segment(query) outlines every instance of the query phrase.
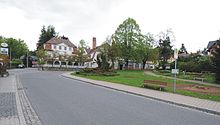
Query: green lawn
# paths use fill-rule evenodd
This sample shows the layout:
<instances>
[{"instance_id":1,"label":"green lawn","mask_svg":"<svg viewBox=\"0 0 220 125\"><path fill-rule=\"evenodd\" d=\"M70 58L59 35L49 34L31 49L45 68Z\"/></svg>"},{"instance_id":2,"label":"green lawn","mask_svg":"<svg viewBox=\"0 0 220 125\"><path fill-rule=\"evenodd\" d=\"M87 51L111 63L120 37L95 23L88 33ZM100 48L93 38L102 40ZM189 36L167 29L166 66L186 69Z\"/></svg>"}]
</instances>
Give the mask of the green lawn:
<instances>
[{"instance_id":1,"label":"green lawn","mask_svg":"<svg viewBox=\"0 0 220 125\"><path fill-rule=\"evenodd\" d=\"M145 75L143 71L129 70L122 70L116 72L121 75L115 76L87 76L72 74L81 77L87 78L90 79L105 81L117 83L123 84L131 86L140 87L143 85L143 81L146 80L156 80L164 82L166 82L169 84L173 84L173 80L171 79L167 79L162 77L158 77L149 75ZM182 90L177 90L176 93L188 96L190 96L205 99L216 101L219 101L220 103L220 96L212 95L203 94L199 93ZM186 82L178 80L177 79L177 84L194 84L192 83ZM166 91L168 92L172 92L172 87L166 87L165 90Z\"/></svg>"},{"instance_id":2,"label":"green lawn","mask_svg":"<svg viewBox=\"0 0 220 125\"><path fill-rule=\"evenodd\" d=\"M190 80L194 80L195 77L205 78L204 82L205 80L205 82L214 83L215 85L215 79L214 74L210 73L201 73L203 74L197 73L188 73L188 71L185 75L183 72L180 72L177 76L177 78L186 79ZM157 71L154 71L155 74L166 76L172 77L172 73L171 75L170 71L168 72L169 71L161 73Z\"/></svg>"}]
</instances>

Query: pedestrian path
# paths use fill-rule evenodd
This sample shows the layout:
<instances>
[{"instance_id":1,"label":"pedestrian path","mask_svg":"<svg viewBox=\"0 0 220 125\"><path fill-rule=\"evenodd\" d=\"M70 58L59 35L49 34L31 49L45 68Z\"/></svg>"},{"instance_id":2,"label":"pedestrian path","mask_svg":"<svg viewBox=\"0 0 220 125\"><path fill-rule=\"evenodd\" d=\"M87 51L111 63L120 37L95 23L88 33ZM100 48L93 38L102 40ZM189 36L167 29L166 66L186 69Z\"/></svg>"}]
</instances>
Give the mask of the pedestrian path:
<instances>
[{"instance_id":1,"label":"pedestrian path","mask_svg":"<svg viewBox=\"0 0 220 125\"><path fill-rule=\"evenodd\" d=\"M194 80L190 80L178 78L176 79L179 80L187 82L198 83L199 84L212 86L216 87L220 87L220 85L206 82ZM160 75L158 75L150 71L147 71L143 72L147 75L150 75L158 77L162 77L170 79L173 79L173 77L166 76Z\"/></svg>"},{"instance_id":2,"label":"pedestrian path","mask_svg":"<svg viewBox=\"0 0 220 125\"><path fill-rule=\"evenodd\" d=\"M190 97L176 94L164 92L153 90L142 88L135 87L119 84L109 82L87 79L79 77L73 76L69 73L63 73L62 76L73 79L86 82L91 84L100 86L112 89L129 93L142 96L153 99L169 103L177 105L191 108L206 112L214 114L220 115L220 102L218 102L207 100Z\"/></svg>"},{"instance_id":3,"label":"pedestrian path","mask_svg":"<svg viewBox=\"0 0 220 125\"><path fill-rule=\"evenodd\" d=\"M20 125L19 115L17 107L16 90L17 92L16 80L14 75L10 75L7 77L1 77L0 80L0 125Z\"/></svg>"},{"instance_id":4,"label":"pedestrian path","mask_svg":"<svg viewBox=\"0 0 220 125\"><path fill-rule=\"evenodd\" d=\"M0 80L0 125L42 125L42 124L32 106L25 92L24 88L21 83L19 79L19 75L17 74L13 74L14 69L13 71L10 71L10 75L7 77L1 77Z\"/></svg>"}]
</instances>

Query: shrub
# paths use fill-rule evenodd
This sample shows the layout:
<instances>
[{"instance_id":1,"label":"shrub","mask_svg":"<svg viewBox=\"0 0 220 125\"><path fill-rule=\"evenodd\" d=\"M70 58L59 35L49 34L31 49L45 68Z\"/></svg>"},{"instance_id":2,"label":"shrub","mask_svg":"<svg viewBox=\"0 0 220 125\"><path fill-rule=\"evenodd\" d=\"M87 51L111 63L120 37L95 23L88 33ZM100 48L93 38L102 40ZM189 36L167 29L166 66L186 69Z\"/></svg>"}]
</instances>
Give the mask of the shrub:
<instances>
[{"instance_id":1,"label":"shrub","mask_svg":"<svg viewBox=\"0 0 220 125\"><path fill-rule=\"evenodd\" d=\"M113 70L109 71L104 71L99 69L93 68L87 68L80 71L77 71L76 74L78 74L86 76L116 76L120 74L117 74L117 72Z\"/></svg>"},{"instance_id":2,"label":"shrub","mask_svg":"<svg viewBox=\"0 0 220 125\"><path fill-rule=\"evenodd\" d=\"M19 59L16 59L12 60L12 66L16 67L17 65L22 64L22 61Z\"/></svg>"},{"instance_id":3,"label":"shrub","mask_svg":"<svg viewBox=\"0 0 220 125\"><path fill-rule=\"evenodd\" d=\"M82 72L89 73L93 72L97 69L95 68L86 68L82 70Z\"/></svg>"}]
</instances>

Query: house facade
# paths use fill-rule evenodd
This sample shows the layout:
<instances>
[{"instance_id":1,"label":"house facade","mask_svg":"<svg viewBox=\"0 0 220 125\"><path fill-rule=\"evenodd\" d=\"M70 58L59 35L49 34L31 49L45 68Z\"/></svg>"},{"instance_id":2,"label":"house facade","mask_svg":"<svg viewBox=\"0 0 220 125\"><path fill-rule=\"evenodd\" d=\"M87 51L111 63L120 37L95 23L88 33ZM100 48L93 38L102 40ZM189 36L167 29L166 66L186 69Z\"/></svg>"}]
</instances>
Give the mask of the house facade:
<instances>
[{"instance_id":1,"label":"house facade","mask_svg":"<svg viewBox=\"0 0 220 125\"><path fill-rule=\"evenodd\" d=\"M65 56L71 56L76 53L77 49L77 47L71 42L70 41L68 38L63 36L64 37L54 37L52 38L43 45L44 49L45 51L46 49L47 54L51 56L54 56L54 54Z\"/></svg>"},{"instance_id":2,"label":"house facade","mask_svg":"<svg viewBox=\"0 0 220 125\"><path fill-rule=\"evenodd\" d=\"M68 38L63 36L64 37L54 37L47 41L43 46L43 47L47 54L47 61L45 65L46 66L51 66L51 65L56 67L57 66L66 65L66 66L70 64L72 65L74 62L69 61L68 58L72 57L76 54L77 50L77 48Z\"/></svg>"},{"instance_id":3,"label":"house facade","mask_svg":"<svg viewBox=\"0 0 220 125\"><path fill-rule=\"evenodd\" d=\"M92 42L92 49L88 48L86 51L87 54L90 59L89 61L85 62L85 66L87 66L89 68L97 68L98 66L97 62L96 64L97 55L100 54L99 47L100 49L100 46L96 46L96 39L97 38L93 37Z\"/></svg>"}]
</instances>

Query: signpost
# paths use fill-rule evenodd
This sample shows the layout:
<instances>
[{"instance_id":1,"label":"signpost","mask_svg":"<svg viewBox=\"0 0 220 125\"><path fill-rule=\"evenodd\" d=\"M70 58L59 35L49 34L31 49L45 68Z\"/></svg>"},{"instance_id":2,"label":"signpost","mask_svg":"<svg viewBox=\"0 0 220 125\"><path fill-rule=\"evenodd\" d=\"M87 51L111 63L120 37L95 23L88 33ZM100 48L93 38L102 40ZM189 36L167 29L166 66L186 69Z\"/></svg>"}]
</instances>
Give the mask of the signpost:
<instances>
[{"instance_id":1,"label":"signpost","mask_svg":"<svg viewBox=\"0 0 220 125\"><path fill-rule=\"evenodd\" d=\"M174 53L175 65L175 69L172 69L172 74L174 74L174 78L173 91L175 94L176 90L176 75L179 74L179 70L177 68L176 70L177 64L178 54L178 50L176 49L174 49Z\"/></svg>"},{"instance_id":2,"label":"signpost","mask_svg":"<svg viewBox=\"0 0 220 125\"><path fill-rule=\"evenodd\" d=\"M0 76L2 77L6 74L7 77L9 74L7 71L7 65L10 60L9 61L8 51L8 47L7 49L8 45L7 43L1 43L0 48Z\"/></svg>"},{"instance_id":3,"label":"signpost","mask_svg":"<svg viewBox=\"0 0 220 125\"><path fill-rule=\"evenodd\" d=\"M8 45L7 43L1 43L1 46L5 48L9 46Z\"/></svg>"}]
</instances>

